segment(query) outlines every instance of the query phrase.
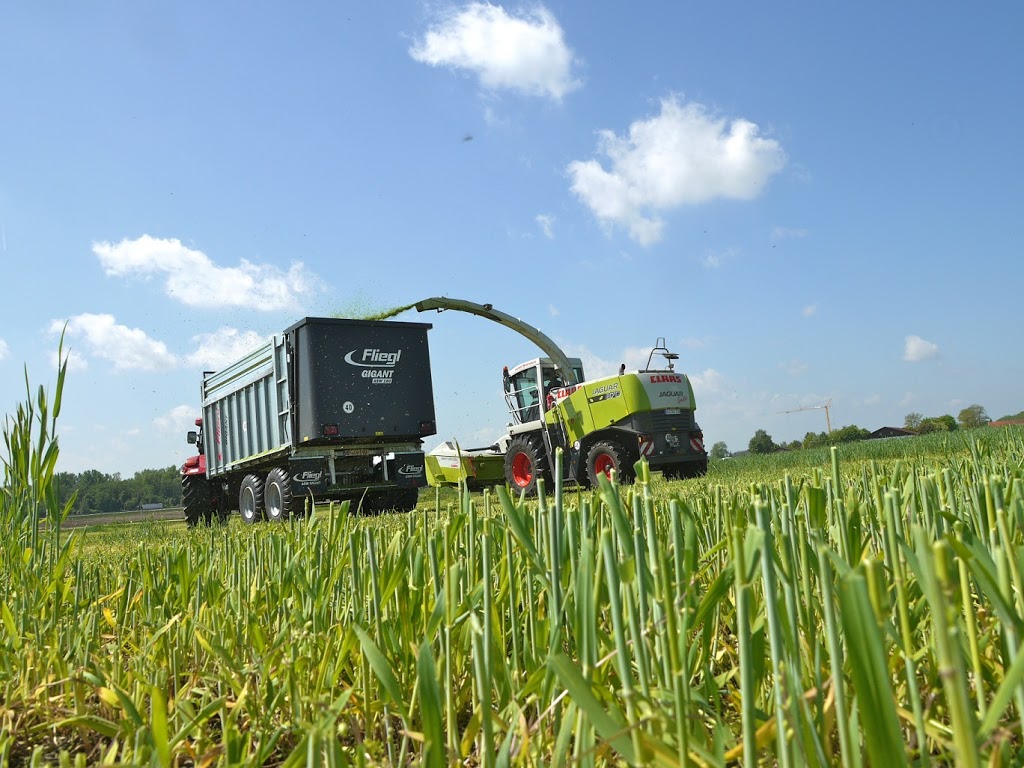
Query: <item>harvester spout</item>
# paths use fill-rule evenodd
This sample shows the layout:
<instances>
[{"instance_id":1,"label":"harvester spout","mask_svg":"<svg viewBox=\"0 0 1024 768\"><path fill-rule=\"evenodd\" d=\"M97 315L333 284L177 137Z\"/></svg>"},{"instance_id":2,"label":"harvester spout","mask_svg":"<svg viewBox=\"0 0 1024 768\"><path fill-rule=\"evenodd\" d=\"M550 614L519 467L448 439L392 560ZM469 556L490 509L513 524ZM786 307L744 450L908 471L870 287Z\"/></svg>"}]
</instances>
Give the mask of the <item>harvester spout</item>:
<instances>
[{"instance_id":1,"label":"harvester spout","mask_svg":"<svg viewBox=\"0 0 1024 768\"><path fill-rule=\"evenodd\" d=\"M413 304L416 310L422 312L430 310L444 311L453 310L470 313L493 321L512 329L531 341L539 347L561 373L565 383L578 383L573 368L564 352L546 335L538 329L510 315L495 309L491 303L482 304L445 297L432 297Z\"/></svg>"}]
</instances>

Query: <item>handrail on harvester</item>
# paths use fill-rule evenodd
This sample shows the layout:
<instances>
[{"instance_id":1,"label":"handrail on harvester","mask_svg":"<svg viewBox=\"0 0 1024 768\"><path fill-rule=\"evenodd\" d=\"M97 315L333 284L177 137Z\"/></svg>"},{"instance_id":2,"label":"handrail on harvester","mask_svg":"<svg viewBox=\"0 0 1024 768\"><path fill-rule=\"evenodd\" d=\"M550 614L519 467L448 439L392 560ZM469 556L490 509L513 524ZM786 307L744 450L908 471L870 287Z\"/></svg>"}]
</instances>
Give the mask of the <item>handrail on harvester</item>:
<instances>
[{"instance_id":1,"label":"handrail on harvester","mask_svg":"<svg viewBox=\"0 0 1024 768\"><path fill-rule=\"evenodd\" d=\"M413 304L415 309L420 312L431 310L443 311L450 310L465 312L489 319L513 330L531 341L540 348L562 374L563 381L570 384L577 383L575 372L566 355L550 338L538 329L512 316L493 308L492 304L479 304L464 300L445 297L432 297Z\"/></svg>"}]
</instances>

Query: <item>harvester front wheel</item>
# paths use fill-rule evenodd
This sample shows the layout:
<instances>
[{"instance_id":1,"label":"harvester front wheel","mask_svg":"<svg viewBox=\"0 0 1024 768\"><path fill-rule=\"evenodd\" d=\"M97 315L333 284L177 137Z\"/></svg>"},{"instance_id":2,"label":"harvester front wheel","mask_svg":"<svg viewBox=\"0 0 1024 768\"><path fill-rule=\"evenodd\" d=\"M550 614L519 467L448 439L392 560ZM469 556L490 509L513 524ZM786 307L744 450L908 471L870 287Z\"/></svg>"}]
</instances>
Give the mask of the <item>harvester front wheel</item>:
<instances>
[{"instance_id":1,"label":"harvester front wheel","mask_svg":"<svg viewBox=\"0 0 1024 768\"><path fill-rule=\"evenodd\" d=\"M274 468L269 472L266 482L264 493L266 518L271 521L280 521L290 518L292 510L292 496L290 480L287 472L281 468Z\"/></svg>"},{"instance_id":2,"label":"harvester front wheel","mask_svg":"<svg viewBox=\"0 0 1024 768\"><path fill-rule=\"evenodd\" d=\"M514 492L535 495L538 489L537 482L542 477L546 484L550 483L550 474L547 457L539 439L521 436L515 438L510 442L505 458L505 475L506 481Z\"/></svg>"},{"instance_id":3,"label":"harvester front wheel","mask_svg":"<svg viewBox=\"0 0 1024 768\"><path fill-rule=\"evenodd\" d=\"M625 449L617 442L613 440L599 440L590 447L587 456L587 475L592 487L597 488L599 483L598 478L602 475L610 478L614 470L620 482L631 482L634 478L633 468Z\"/></svg>"},{"instance_id":4,"label":"harvester front wheel","mask_svg":"<svg viewBox=\"0 0 1024 768\"><path fill-rule=\"evenodd\" d=\"M245 523L255 523L261 521L264 517L264 483L258 476L251 474L243 478L239 492L239 511Z\"/></svg>"},{"instance_id":5,"label":"harvester front wheel","mask_svg":"<svg viewBox=\"0 0 1024 768\"><path fill-rule=\"evenodd\" d=\"M191 528L202 523L210 524L212 517L212 497L209 483L206 478L198 475L187 475L182 477L182 500L185 519L188 527Z\"/></svg>"}]
</instances>

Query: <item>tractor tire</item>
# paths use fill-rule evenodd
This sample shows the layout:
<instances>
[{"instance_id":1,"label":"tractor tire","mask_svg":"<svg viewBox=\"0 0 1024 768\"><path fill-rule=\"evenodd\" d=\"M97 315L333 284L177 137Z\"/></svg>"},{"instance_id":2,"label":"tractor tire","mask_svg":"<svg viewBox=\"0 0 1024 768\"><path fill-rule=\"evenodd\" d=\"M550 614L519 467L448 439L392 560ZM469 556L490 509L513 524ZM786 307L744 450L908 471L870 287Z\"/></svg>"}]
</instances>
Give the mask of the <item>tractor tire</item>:
<instances>
[{"instance_id":1,"label":"tractor tire","mask_svg":"<svg viewBox=\"0 0 1024 768\"><path fill-rule=\"evenodd\" d=\"M281 521L286 520L292 515L292 493L289 475L283 468L274 468L268 474L264 490L265 512L268 521Z\"/></svg>"},{"instance_id":2,"label":"tractor tire","mask_svg":"<svg viewBox=\"0 0 1024 768\"><path fill-rule=\"evenodd\" d=\"M510 443L505 456L505 478L512 491L530 496L536 495L538 490L538 479L543 478L546 485L550 487L551 479L548 457L538 436L516 436Z\"/></svg>"},{"instance_id":3,"label":"tractor tire","mask_svg":"<svg viewBox=\"0 0 1024 768\"><path fill-rule=\"evenodd\" d=\"M257 476L251 473L242 480L239 492L239 511L244 521L250 524L262 521L265 515L264 500L264 482Z\"/></svg>"},{"instance_id":4,"label":"tractor tire","mask_svg":"<svg viewBox=\"0 0 1024 768\"><path fill-rule=\"evenodd\" d=\"M187 475L182 477L182 499L184 514L187 526L191 528L201 524L211 524L213 513L213 502L209 480L200 475Z\"/></svg>"},{"instance_id":5,"label":"tractor tire","mask_svg":"<svg viewBox=\"0 0 1024 768\"><path fill-rule=\"evenodd\" d=\"M614 470L620 483L631 483L635 477L634 469L629 456L625 449L616 440L599 440L592 445L588 451L586 467L588 480L593 488L599 487L599 476L604 475L610 479L610 473Z\"/></svg>"}]
</instances>

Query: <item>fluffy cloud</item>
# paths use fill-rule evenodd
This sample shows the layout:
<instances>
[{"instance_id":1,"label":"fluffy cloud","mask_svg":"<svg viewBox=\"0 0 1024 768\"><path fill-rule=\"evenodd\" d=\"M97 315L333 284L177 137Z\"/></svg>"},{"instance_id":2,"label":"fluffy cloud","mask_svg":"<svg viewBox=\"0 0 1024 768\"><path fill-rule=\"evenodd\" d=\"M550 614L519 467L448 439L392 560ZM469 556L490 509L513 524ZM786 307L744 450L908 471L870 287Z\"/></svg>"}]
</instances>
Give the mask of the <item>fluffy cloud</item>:
<instances>
[{"instance_id":1,"label":"fluffy cloud","mask_svg":"<svg viewBox=\"0 0 1024 768\"><path fill-rule=\"evenodd\" d=\"M92 250L99 259L107 275L121 277L140 276L147 279L155 275L164 276L167 295L189 306L214 308L236 306L267 311L295 309L299 307L302 298L315 292L316 278L301 262L293 263L286 272L272 265L258 265L243 259L237 267L219 267L204 252L186 247L178 239L160 239L144 235L133 240L125 239L118 243L100 242L93 244Z\"/></svg>"},{"instance_id":2,"label":"fluffy cloud","mask_svg":"<svg viewBox=\"0 0 1024 768\"><path fill-rule=\"evenodd\" d=\"M9 352L9 348L6 342L0 337L0 360L4 359L8 356Z\"/></svg>"},{"instance_id":3,"label":"fluffy cloud","mask_svg":"<svg viewBox=\"0 0 1024 768\"><path fill-rule=\"evenodd\" d=\"M472 3L460 9L453 9L441 18L408 52L414 60L433 66L446 66L471 72L477 76L482 86L491 90L507 89L558 101L581 84L572 73L574 54L566 44L562 29L552 14L543 5L514 17L502 7L485 3Z\"/></svg>"},{"instance_id":4,"label":"fluffy cloud","mask_svg":"<svg viewBox=\"0 0 1024 768\"><path fill-rule=\"evenodd\" d=\"M662 100L660 115L633 123L623 138L608 130L600 132L599 150L611 163L608 171L598 160L576 161L567 166L573 191L603 223L626 226L631 238L645 246L661 240L664 223L656 212L719 198L748 200L757 196L772 176L784 166L787 157L776 140L761 138L757 124L741 118L730 121L710 115L700 103L682 103L675 95Z\"/></svg>"},{"instance_id":5,"label":"fluffy cloud","mask_svg":"<svg viewBox=\"0 0 1024 768\"><path fill-rule=\"evenodd\" d=\"M185 359L189 365L210 370L219 370L265 343L270 337L264 337L253 331L242 332L235 328L223 327L214 332L195 336L191 339L198 345L196 350Z\"/></svg>"},{"instance_id":6,"label":"fluffy cloud","mask_svg":"<svg viewBox=\"0 0 1024 768\"><path fill-rule=\"evenodd\" d=\"M708 249L702 258L702 263L705 268L710 269L716 269L720 267L725 263L736 259L739 254L739 250L732 248L718 251Z\"/></svg>"},{"instance_id":7,"label":"fluffy cloud","mask_svg":"<svg viewBox=\"0 0 1024 768\"><path fill-rule=\"evenodd\" d=\"M708 396L719 399L731 391L731 387L723 375L714 369L709 368L700 372L688 374L691 384L695 391L695 396L699 393L704 396Z\"/></svg>"},{"instance_id":8,"label":"fluffy cloud","mask_svg":"<svg viewBox=\"0 0 1024 768\"><path fill-rule=\"evenodd\" d=\"M153 423L160 432L170 435L182 435L195 428L195 419L200 416L199 409L196 405L178 405L166 413L153 419Z\"/></svg>"},{"instance_id":9,"label":"fluffy cloud","mask_svg":"<svg viewBox=\"0 0 1024 768\"><path fill-rule=\"evenodd\" d=\"M905 344L903 356L904 360L910 362L918 362L935 357L939 351L939 346L916 335L909 335L905 337Z\"/></svg>"},{"instance_id":10,"label":"fluffy cloud","mask_svg":"<svg viewBox=\"0 0 1024 768\"><path fill-rule=\"evenodd\" d=\"M818 309L818 304L812 304L804 307L802 313L804 317L812 317L817 313Z\"/></svg>"},{"instance_id":11,"label":"fluffy cloud","mask_svg":"<svg viewBox=\"0 0 1024 768\"><path fill-rule=\"evenodd\" d=\"M113 315L84 313L70 318L66 321L65 339L81 339L90 353L113 363L114 369L119 371L130 370L159 371L173 368L177 363L175 356L169 352L165 344L148 337L144 331L117 324ZM65 321L53 320L49 329L52 334L60 334L65 327ZM74 353L69 360L74 361ZM69 361L69 369L74 364Z\"/></svg>"},{"instance_id":12,"label":"fluffy cloud","mask_svg":"<svg viewBox=\"0 0 1024 768\"><path fill-rule=\"evenodd\" d=\"M88 366L87 360L79 353L75 350L71 349L65 349L63 360L58 356L58 352L54 351L50 353L50 358L51 364L54 370L59 370L61 363L66 363L66 370L72 373L87 370Z\"/></svg>"},{"instance_id":13,"label":"fluffy cloud","mask_svg":"<svg viewBox=\"0 0 1024 768\"><path fill-rule=\"evenodd\" d=\"M554 239L554 232L553 228L555 217L549 214L538 214L535 218L535 220L540 227L544 235L548 239Z\"/></svg>"}]
</instances>

